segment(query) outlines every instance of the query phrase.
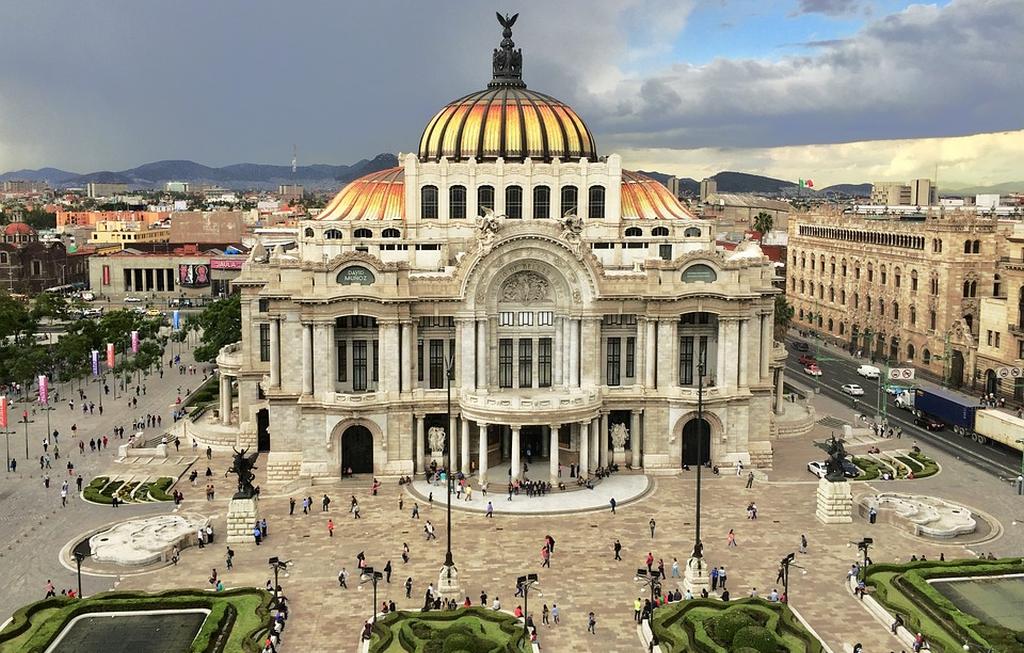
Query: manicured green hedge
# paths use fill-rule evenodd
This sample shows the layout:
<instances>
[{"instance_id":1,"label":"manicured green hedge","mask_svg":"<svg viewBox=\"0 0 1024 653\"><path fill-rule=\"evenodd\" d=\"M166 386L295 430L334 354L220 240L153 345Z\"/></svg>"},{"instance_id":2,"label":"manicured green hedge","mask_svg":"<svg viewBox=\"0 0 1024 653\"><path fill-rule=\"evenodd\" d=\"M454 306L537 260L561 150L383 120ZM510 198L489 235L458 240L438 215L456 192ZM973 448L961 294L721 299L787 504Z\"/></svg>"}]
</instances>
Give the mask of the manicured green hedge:
<instances>
[{"instance_id":1,"label":"manicured green hedge","mask_svg":"<svg viewBox=\"0 0 1024 653\"><path fill-rule=\"evenodd\" d=\"M262 589L244 588L217 593L195 590L176 590L155 594L116 591L99 594L83 599L56 597L28 605L15 612L10 623L0 634L0 653L42 653L71 620L80 615L95 612L167 609L206 608L212 610L187 653L210 653L230 614L235 617L223 651L230 652L256 653L262 649L255 638L271 626L269 607L272 595Z\"/></svg>"},{"instance_id":2,"label":"manicured green hedge","mask_svg":"<svg viewBox=\"0 0 1024 653\"><path fill-rule=\"evenodd\" d=\"M525 636L521 622L510 615L480 607L471 607L448 611L411 612L401 611L389 614L378 620L373 627L370 645L370 653L390 653L402 651L413 653L526 653L532 649Z\"/></svg>"},{"instance_id":3,"label":"manicured green hedge","mask_svg":"<svg viewBox=\"0 0 1024 653\"><path fill-rule=\"evenodd\" d=\"M170 477L162 477L158 479L150 486L149 493L150 498L157 501L172 501L174 497L167 493L167 491L174 483L175 479Z\"/></svg>"},{"instance_id":4,"label":"manicured green hedge","mask_svg":"<svg viewBox=\"0 0 1024 653\"><path fill-rule=\"evenodd\" d=\"M666 653L694 652L701 653L728 653L740 649L751 649L760 653L822 653L821 643L803 627L785 604L754 599L725 602L714 599L695 599L671 604L655 610L652 627Z\"/></svg>"},{"instance_id":5,"label":"manicured green hedge","mask_svg":"<svg viewBox=\"0 0 1024 653\"><path fill-rule=\"evenodd\" d=\"M856 478L859 480L873 480L878 478L881 473L877 461L866 457L853 457L853 463L864 473Z\"/></svg>"},{"instance_id":6,"label":"manicured green hedge","mask_svg":"<svg viewBox=\"0 0 1024 653\"><path fill-rule=\"evenodd\" d=\"M920 453L912 452L907 455L913 462L917 463L917 467L910 463L910 467L915 469L914 473L916 478L924 478L936 474L939 470L938 464L932 458ZM900 459L907 463L905 457Z\"/></svg>"},{"instance_id":7,"label":"manicured green hedge","mask_svg":"<svg viewBox=\"0 0 1024 653\"><path fill-rule=\"evenodd\" d=\"M923 633L932 645L932 650L950 653L961 649L963 642L970 642L982 648L989 647L1002 653L1024 653L1024 637L994 624L983 624L977 617L964 613L929 583L929 579L948 577L969 577L1024 573L1024 559L1014 558L994 561L981 560L921 561L903 564L878 564L869 566L866 583L874 589L875 598L892 613L901 615L908 628Z\"/></svg>"}]
</instances>

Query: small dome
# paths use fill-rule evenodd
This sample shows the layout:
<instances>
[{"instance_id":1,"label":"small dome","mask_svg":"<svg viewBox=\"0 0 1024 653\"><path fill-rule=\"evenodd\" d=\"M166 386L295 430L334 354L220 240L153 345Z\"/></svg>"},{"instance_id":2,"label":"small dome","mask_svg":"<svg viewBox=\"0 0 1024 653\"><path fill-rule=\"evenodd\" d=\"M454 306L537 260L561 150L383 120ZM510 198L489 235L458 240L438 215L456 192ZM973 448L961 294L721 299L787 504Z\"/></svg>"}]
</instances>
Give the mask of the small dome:
<instances>
[{"instance_id":1,"label":"small dome","mask_svg":"<svg viewBox=\"0 0 1024 653\"><path fill-rule=\"evenodd\" d=\"M4 231L4 236L25 235L34 236L37 232L31 227L23 222L14 222L5 226Z\"/></svg>"},{"instance_id":2,"label":"small dome","mask_svg":"<svg viewBox=\"0 0 1024 653\"><path fill-rule=\"evenodd\" d=\"M401 166L368 174L351 182L341 190L315 219L332 221L337 220L379 220L404 219L404 170Z\"/></svg>"},{"instance_id":3,"label":"small dome","mask_svg":"<svg viewBox=\"0 0 1024 653\"><path fill-rule=\"evenodd\" d=\"M622 174L621 195L622 218L657 219L694 219L694 217L663 184L651 178L636 172L623 170Z\"/></svg>"}]
</instances>

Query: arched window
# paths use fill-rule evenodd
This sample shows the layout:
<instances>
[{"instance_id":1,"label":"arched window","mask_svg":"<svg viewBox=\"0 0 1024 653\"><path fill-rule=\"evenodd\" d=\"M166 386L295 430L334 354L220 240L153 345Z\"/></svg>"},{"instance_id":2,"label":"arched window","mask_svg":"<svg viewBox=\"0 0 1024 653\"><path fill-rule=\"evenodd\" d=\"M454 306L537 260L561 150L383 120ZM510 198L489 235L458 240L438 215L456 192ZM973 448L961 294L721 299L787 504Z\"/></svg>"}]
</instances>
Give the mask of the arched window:
<instances>
[{"instance_id":1,"label":"arched window","mask_svg":"<svg viewBox=\"0 0 1024 653\"><path fill-rule=\"evenodd\" d=\"M873 264L869 263L867 267L867 280L869 283L873 282L874 275Z\"/></svg>"},{"instance_id":2,"label":"arched window","mask_svg":"<svg viewBox=\"0 0 1024 653\"><path fill-rule=\"evenodd\" d=\"M651 235L657 237L665 237L669 235L669 231L667 227L659 226L652 229Z\"/></svg>"},{"instance_id":3,"label":"arched window","mask_svg":"<svg viewBox=\"0 0 1024 653\"><path fill-rule=\"evenodd\" d=\"M916 351L914 345L908 342L906 353L908 361L912 361L915 359Z\"/></svg>"},{"instance_id":4,"label":"arched window","mask_svg":"<svg viewBox=\"0 0 1024 653\"><path fill-rule=\"evenodd\" d=\"M853 308L858 310L859 306L859 293L854 293L853 298Z\"/></svg>"},{"instance_id":5,"label":"arched window","mask_svg":"<svg viewBox=\"0 0 1024 653\"><path fill-rule=\"evenodd\" d=\"M818 298L823 300L824 296L824 288L823 284L818 283Z\"/></svg>"},{"instance_id":6,"label":"arched window","mask_svg":"<svg viewBox=\"0 0 1024 653\"><path fill-rule=\"evenodd\" d=\"M690 227L685 229L683 233L684 237L700 237L701 233L701 229L697 227Z\"/></svg>"},{"instance_id":7,"label":"arched window","mask_svg":"<svg viewBox=\"0 0 1024 653\"><path fill-rule=\"evenodd\" d=\"M329 229L324 232L324 238L330 240L339 240L343 238L343 235L341 231L337 229Z\"/></svg>"},{"instance_id":8,"label":"arched window","mask_svg":"<svg viewBox=\"0 0 1024 653\"><path fill-rule=\"evenodd\" d=\"M682 272L682 282L701 282L710 283L717 280L717 274L714 269L707 265L698 263L690 266Z\"/></svg>"},{"instance_id":9,"label":"arched window","mask_svg":"<svg viewBox=\"0 0 1024 653\"><path fill-rule=\"evenodd\" d=\"M829 287L829 301L834 303L835 301L835 291L833 287Z\"/></svg>"},{"instance_id":10,"label":"arched window","mask_svg":"<svg viewBox=\"0 0 1024 653\"><path fill-rule=\"evenodd\" d=\"M967 239L964 243L964 253L971 253L972 249L972 241Z\"/></svg>"},{"instance_id":11,"label":"arched window","mask_svg":"<svg viewBox=\"0 0 1024 653\"><path fill-rule=\"evenodd\" d=\"M505 190L505 213L508 218L513 219L522 219L523 194L521 186L508 186Z\"/></svg>"},{"instance_id":12,"label":"arched window","mask_svg":"<svg viewBox=\"0 0 1024 653\"><path fill-rule=\"evenodd\" d=\"M561 189L560 201L560 209L562 217L569 214L578 215L578 188L575 186L563 186Z\"/></svg>"},{"instance_id":13,"label":"arched window","mask_svg":"<svg viewBox=\"0 0 1024 653\"><path fill-rule=\"evenodd\" d=\"M1022 286L1019 291L1018 308L1018 316L1017 325L1019 329L1024 325L1024 286Z\"/></svg>"},{"instance_id":14,"label":"arched window","mask_svg":"<svg viewBox=\"0 0 1024 653\"><path fill-rule=\"evenodd\" d=\"M854 275L855 279L859 280L861 275L861 269L859 263L854 265Z\"/></svg>"},{"instance_id":15,"label":"arched window","mask_svg":"<svg viewBox=\"0 0 1024 653\"><path fill-rule=\"evenodd\" d=\"M843 277L847 277L847 263L845 259L843 259L841 263L841 273Z\"/></svg>"},{"instance_id":16,"label":"arched window","mask_svg":"<svg viewBox=\"0 0 1024 653\"><path fill-rule=\"evenodd\" d=\"M963 283L963 291L962 295L965 299L966 298L970 297L970 282L965 280Z\"/></svg>"},{"instance_id":17,"label":"arched window","mask_svg":"<svg viewBox=\"0 0 1024 653\"><path fill-rule=\"evenodd\" d=\"M935 310L929 310L929 324L930 324L929 328L932 330L936 330L937 319L937 315Z\"/></svg>"},{"instance_id":18,"label":"arched window","mask_svg":"<svg viewBox=\"0 0 1024 653\"><path fill-rule=\"evenodd\" d=\"M973 331L973 314L967 313L969 314L965 314L963 318L966 324L968 332Z\"/></svg>"},{"instance_id":19,"label":"arched window","mask_svg":"<svg viewBox=\"0 0 1024 653\"><path fill-rule=\"evenodd\" d=\"M979 240L974 240L973 242L972 253L973 253L977 254L981 252L981 241Z\"/></svg>"},{"instance_id":20,"label":"arched window","mask_svg":"<svg viewBox=\"0 0 1024 653\"><path fill-rule=\"evenodd\" d=\"M353 236L356 238L372 238L373 234L371 230L366 228L359 228L354 231Z\"/></svg>"},{"instance_id":21,"label":"arched window","mask_svg":"<svg viewBox=\"0 0 1024 653\"><path fill-rule=\"evenodd\" d=\"M925 348L922 352L922 362L927 365L931 363L931 354L929 349Z\"/></svg>"},{"instance_id":22,"label":"arched window","mask_svg":"<svg viewBox=\"0 0 1024 653\"><path fill-rule=\"evenodd\" d=\"M847 304L846 303L846 293L845 289L841 289L840 292L840 303L843 305Z\"/></svg>"},{"instance_id":23,"label":"arched window","mask_svg":"<svg viewBox=\"0 0 1024 653\"><path fill-rule=\"evenodd\" d=\"M878 302L880 315L884 317L885 315L885 300L880 298Z\"/></svg>"},{"instance_id":24,"label":"arched window","mask_svg":"<svg viewBox=\"0 0 1024 653\"><path fill-rule=\"evenodd\" d=\"M898 321L899 319L899 305L897 302L893 302L892 306L893 318L894 320Z\"/></svg>"},{"instance_id":25,"label":"arched window","mask_svg":"<svg viewBox=\"0 0 1024 653\"><path fill-rule=\"evenodd\" d=\"M839 335L844 335L845 333L845 323L841 322L839 324Z\"/></svg>"},{"instance_id":26,"label":"arched window","mask_svg":"<svg viewBox=\"0 0 1024 653\"><path fill-rule=\"evenodd\" d=\"M421 218L426 219L437 219L439 214L438 201L438 187L431 185L426 185L421 188Z\"/></svg>"},{"instance_id":27,"label":"arched window","mask_svg":"<svg viewBox=\"0 0 1024 653\"><path fill-rule=\"evenodd\" d=\"M546 219L550 217L550 187L542 185L533 188L533 219Z\"/></svg>"},{"instance_id":28,"label":"arched window","mask_svg":"<svg viewBox=\"0 0 1024 653\"><path fill-rule=\"evenodd\" d=\"M806 268L806 261L805 254L801 252L800 259L800 264L801 268Z\"/></svg>"},{"instance_id":29,"label":"arched window","mask_svg":"<svg viewBox=\"0 0 1024 653\"><path fill-rule=\"evenodd\" d=\"M466 187L461 185L457 185L449 188L449 219L465 219L467 216L467 194Z\"/></svg>"},{"instance_id":30,"label":"arched window","mask_svg":"<svg viewBox=\"0 0 1024 653\"><path fill-rule=\"evenodd\" d=\"M801 279L800 284L800 293L803 294L806 292L805 289L805 281ZM1022 296L1024 296L1024 289L1022 289Z\"/></svg>"},{"instance_id":31,"label":"arched window","mask_svg":"<svg viewBox=\"0 0 1024 653\"><path fill-rule=\"evenodd\" d=\"M880 281L881 285L887 285L887 271L886 266L882 265L880 268Z\"/></svg>"},{"instance_id":32,"label":"arched window","mask_svg":"<svg viewBox=\"0 0 1024 653\"><path fill-rule=\"evenodd\" d=\"M790 280L790 290L795 291L796 285L796 279L791 277ZM4 257L0 259L0 261L5 261L6 259L6 253L4 253L0 252L0 256Z\"/></svg>"},{"instance_id":33,"label":"arched window","mask_svg":"<svg viewBox=\"0 0 1024 653\"><path fill-rule=\"evenodd\" d=\"M901 269L897 267L898 268L894 268L894 284L896 288L901 288Z\"/></svg>"},{"instance_id":34,"label":"arched window","mask_svg":"<svg viewBox=\"0 0 1024 653\"><path fill-rule=\"evenodd\" d=\"M310 227L308 227L304 229L304 236L307 238L313 238L315 234L314 230Z\"/></svg>"},{"instance_id":35,"label":"arched window","mask_svg":"<svg viewBox=\"0 0 1024 653\"><path fill-rule=\"evenodd\" d=\"M5 264L5 265L9 264L9 256L7 252L0 252L0 264Z\"/></svg>"},{"instance_id":36,"label":"arched window","mask_svg":"<svg viewBox=\"0 0 1024 653\"><path fill-rule=\"evenodd\" d=\"M381 233L381 238L400 238L401 234L399 230L395 228L386 228Z\"/></svg>"},{"instance_id":37,"label":"arched window","mask_svg":"<svg viewBox=\"0 0 1024 653\"><path fill-rule=\"evenodd\" d=\"M834 323L832 318L829 318L828 323L828 332L832 332L834 327Z\"/></svg>"},{"instance_id":38,"label":"arched window","mask_svg":"<svg viewBox=\"0 0 1024 653\"><path fill-rule=\"evenodd\" d=\"M993 284L993 297L1001 297L1001 278L999 274L995 274Z\"/></svg>"},{"instance_id":39,"label":"arched window","mask_svg":"<svg viewBox=\"0 0 1024 653\"><path fill-rule=\"evenodd\" d=\"M918 289L918 274L915 268L911 272L911 287L910 289L912 293L916 293Z\"/></svg>"},{"instance_id":40,"label":"arched window","mask_svg":"<svg viewBox=\"0 0 1024 653\"><path fill-rule=\"evenodd\" d=\"M483 216L485 208L494 211L495 201L494 186L486 185L478 187L477 192L478 215Z\"/></svg>"},{"instance_id":41,"label":"arched window","mask_svg":"<svg viewBox=\"0 0 1024 653\"><path fill-rule=\"evenodd\" d=\"M916 325L916 307L912 306L911 305L909 316L910 323L912 326Z\"/></svg>"},{"instance_id":42,"label":"arched window","mask_svg":"<svg viewBox=\"0 0 1024 653\"><path fill-rule=\"evenodd\" d=\"M625 230L625 237L640 237L643 235L642 231L639 227L630 227Z\"/></svg>"},{"instance_id":43,"label":"arched window","mask_svg":"<svg viewBox=\"0 0 1024 653\"><path fill-rule=\"evenodd\" d=\"M596 185L589 188L588 203L588 217L594 219L603 219L605 216L605 187Z\"/></svg>"},{"instance_id":44,"label":"arched window","mask_svg":"<svg viewBox=\"0 0 1024 653\"><path fill-rule=\"evenodd\" d=\"M834 257L833 256L830 260L830 274L834 276L836 272L836 261Z\"/></svg>"}]
</instances>

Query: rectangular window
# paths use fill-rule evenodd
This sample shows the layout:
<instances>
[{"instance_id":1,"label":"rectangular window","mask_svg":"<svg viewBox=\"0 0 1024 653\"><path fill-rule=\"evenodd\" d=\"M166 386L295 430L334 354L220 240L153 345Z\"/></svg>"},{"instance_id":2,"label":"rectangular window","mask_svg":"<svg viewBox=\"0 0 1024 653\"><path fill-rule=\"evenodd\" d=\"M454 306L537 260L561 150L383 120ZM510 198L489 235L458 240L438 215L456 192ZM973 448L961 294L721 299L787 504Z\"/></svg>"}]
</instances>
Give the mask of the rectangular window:
<instances>
[{"instance_id":1,"label":"rectangular window","mask_svg":"<svg viewBox=\"0 0 1024 653\"><path fill-rule=\"evenodd\" d=\"M372 347L372 379L374 383L379 382L379 341L374 339Z\"/></svg>"},{"instance_id":2,"label":"rectangular window","mask_svg":"<svg viewBox=\"0 0 1024 653\"><path fill-rule=\"evenodd\" d=\"M508 338L501 338L499 341L499 387L508 388L512 388L513 339Z\"/></svg>"},{"instance_id":3,"label":"rectangular window","mask_svg":"<svg viewBox=\"0 0 1024 653\"><path fill-rule=\"evenodd\" d=\"M1018 359L1024 359L1024 340L1020 341L1018 341Z\"/></svg>"},{"instance_id":4,"label":"rectangular window","mask_svg":"<svg viewBox=\"0 0 1024 653\"><path fill-rule=\"evenodd\" d=\"M659 257L663 260L672 260L672 244L659 244Z\"/></svg>"},{"instance_id":5,"label":"rectangular window","mask_svg":"<svg viewBox=\"0 0 1024 653\"><path fill-rule=\"evenodd\" d=\"M533 189L533 219L546 219L550 217L550 188L547 186L538 186Z\"/></svg>"},{"instance_id":6,"label":"rectangular window","mask_svg":"<svg viewBox=\"0 0 1024 653\"><path fill-rule=\"evenodd\" d=\"M563 186L561 189L561 202L560 211L562 216L569 214L577 215L578 209L578 190L576 186Z\"/></svg>"},{"instance_id":7,"label":"rectangular window","mask_svg":"<svg viewBox=\"0 0 1024 653\"><path fill-rule=\"evenodd\" d=\"M626 362L626 367L625 376L630 379L635 378L635 337L626 337L626 350L625 354Z\"/></svg>"},{"instance_id":8,"label":"rectangular window","mask_svg":"<svg viewBox=\"0 0 1024 653\"><path fill-rule=\"evenodd\" d=\"M337 347L337 380L341 382L347 381L347 341L339 341Z\"/></svg>"},{"instance_id":9,"label":"rectangular window","mask_svg":"<svg viewBox=\"0 0 1024 653\"><path fill-rule=\"evenodd\" d=\"M259 340L260 362L268 362L270 359L270 324L266 323L262 324L259 324Z\"/></svg>"},{"instance_id":10,"label":"rectangular window","mask_svg":"<svg viewBox=\"0 0 1024 653\"><path fill-rule=\"evenodd\" d=\"M267 312L269 308L269 299L258 299L258 312L263 313Z\"/></svg>"},{"instance_id":11,"label":"rectangular window","mask_svg":"<svg viewBox=\"0 0 1024 653\"><path fill-rule=\"evenodd\" d=\"M478 215L483 216L485 208L494 209L494 186L480 186L478 189Z\"/></svg>"},{"instance_id":12,"label":"rectangular window","mask_svg":"<svg viewBox=\"0 0 1024 653\"><path fill-rule=\"evenodd\" d=\"M515 313L508 311L499 312L499 326L514 326L515 318Z\"/></svg>"},{"instance_id":13,"label":"rectangular window","mask_svg":"<svg viewBox=\"0 0 1024 653\"><path fill-rule=\"evenodd\" d=\"M429 364L430 368L429 373L429 387L432 389L444 388L444 340L438 339L431 339L429 342L429 355L430 359Z\"/></svg>"},{"instance_id":14,"label":"rectangular window","mask_svg":"<svg viewBox=\"0 0 1024 653\"><path fill-rule=\"evenodd\" d=\"M421 382L424 380L424 339L418 339L417 350L417 373L418 381Z\"/></svg>"},{"instance_id":15,"label":"rectangular window","mask_svg":"<svg viewBox=\"0 0 1024 653\"><path fill-rule=\"evenodd\" d=\"M602 186L591 186L588 192L588 217L592 219L603 219L605 216L605 188Z\"/></svg>"},{"instance_id":16,"label":"rectangular window","mask_svg":"<svg viewBox=\"0 0 1024 653\"><path fill-rule=\"evenodd\" d=\"M607 351L606 356L606 363L607 367L606 372L607 385L612 386L617 386L621 384L620 374L621 352L620 348L621 344L621 339L617 337L609 337L606 342Z\"/></svg>"},{"instance_id":17,"label":"rectangular window","mask_svg":"<svg viewBox=\"0 0 1024 653\"><path fill-rule=\"evenodd\" d=\"M995 335L995 347L1000 347L1000 340L1001 336L1000 332L996 332Z\"/></svg>"},{"instance_id":18,"label":"rectangular window","mask_svg":"<svg viewBox=\"0 0 1024 653\"><path fill-rule=\"evenodd\" d=\"M438 207L438 190L436 186L424 186L421 190L421 217L424 219L437 219L439 214Z\"/></svg>"},{"instance_id":19,"label":"rectangular window","mask_svg":"<svg viewBox=\"0 0 1024 653\"><path fill-rule=\"evenodd\" d=\"M684 336L680 338L679 373L679 386L688 386L693 384L693 370L694 340L694 336Z\"/></svg>"},{"instance_id":20,"label":"rectangular window","mask_svg":"<svg viewBox=\"0 0 1024 653\"><path fill-rule=\"evenodd\" d=\"M538 387L550 387L552 382L552 338L540 338L538 341Z\"/></svg>"},{"instance_id":21,"label":"rectangular window","mask_svg":"<svg viewBox=\"0 0 1024 653\"><path fill-rule=\"evenodd\" d=\"M449 189L449 217L452 219L466 219L467 206L466 186L454 186Z\"/></svg>"},{"instance_id":22,"label":"rectangular window","mask_svg":"<svg viewBox=\"0 0 1024 653\"><path fill-rule=\"evenodd\" d=\"M537 322L538 326L553 326L553 311L541 311L537 313Z\"/></svg>"},{"instance_id":23,"label":"rectangular window","mask_svg":"<svg viewBox=\"0 0 1024 653\"><path fill-rule=\"evenodd\" d=\"M519 346L519 388L525 388L532 387L533 340L528 338L523 338L518 340Z\"/></svg>"},{"instance_id":24,"label":"rectangular window","mask_svg":"<svg viewBox=\"0 0 1024 653\"><path fill-rule=\"evenodd\" d=\"M367 340L354 340L352 344L353 370L353 391L365 391L367 388L368 377L367 372L367 366L368 362L367 355Z\"/></svg>"},{"instance_id":25,"label":"rectangular window","mask_svg":"<svg viewBox=\"0 0 1024 653\"><path fill-rule=\"evenodd\" d=\"M520 312L518 315L518 326L533 326L533 312Z\"/></svg>"},{"instance_id":26,"label":"rectangular window","mask_svg":"<svg viewBox=\"0 0 1024 653\"><path fill-rule=\"evenodd\" d=\"M508 186L505 191L505 213L507 218L514 219L522 219L522 206L523 202L522 187L518 186Z\"/></svg>"}]
</instances>

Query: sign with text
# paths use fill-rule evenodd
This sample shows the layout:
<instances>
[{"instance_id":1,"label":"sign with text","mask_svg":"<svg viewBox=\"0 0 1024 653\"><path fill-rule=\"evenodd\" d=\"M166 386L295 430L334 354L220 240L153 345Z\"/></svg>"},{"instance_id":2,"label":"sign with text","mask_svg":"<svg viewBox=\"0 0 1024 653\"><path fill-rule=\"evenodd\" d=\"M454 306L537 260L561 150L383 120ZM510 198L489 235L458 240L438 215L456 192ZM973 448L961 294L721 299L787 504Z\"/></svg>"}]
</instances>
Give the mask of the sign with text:
<instances>
[{"instance_id":1,"label":"sign with text","mask_svg":"<svg viewBox=\"0 0 1024 653\"><path fill-rule=\"evenodd\" d=\"M915 368L891 368L888 372L888 377L890 380L901 381L913 380L915 377Z\"/></svg>"},{"instance_id":2,"label":"sign with text","mask_svg":"<svg viewBox=\"0 0 1024 653\"><path fill-rule=\"evenodd\" d=\"M337 276L337 283L344 285L350 285L354 284L365 285L373 284L375 280L374 274L367 268L360 266L351 266L339 272Z\"/></svg>"},{"instance_id":3,"label":"sign with text","mask_svg":"<svg viewBox=\"0 0 1024 653\"><path fill-rule=\"evenodd\" d=\"M245 261L244 256L231 259L211 259L210 264L210 268L214 270L241 270Z\"/></svg>"}]
</instances>

